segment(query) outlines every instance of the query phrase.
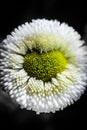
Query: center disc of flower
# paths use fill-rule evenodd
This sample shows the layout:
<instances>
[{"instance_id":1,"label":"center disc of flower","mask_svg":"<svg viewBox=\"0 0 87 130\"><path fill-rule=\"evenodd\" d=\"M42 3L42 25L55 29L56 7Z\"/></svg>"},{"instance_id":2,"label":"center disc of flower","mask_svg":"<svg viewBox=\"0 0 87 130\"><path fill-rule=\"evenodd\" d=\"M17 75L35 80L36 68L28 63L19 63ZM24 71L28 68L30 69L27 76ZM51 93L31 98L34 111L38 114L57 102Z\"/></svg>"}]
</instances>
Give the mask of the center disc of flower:
<instances>
[{"instance_id":1,"label":"center disc of flower","mask_svg":"<svg viewBox=\"0 0 87 130\"><path fill-rule=\"evenodd\" d=\"M51 80L51 78L57 77L55 76L57 75L55 74L60 73L65 69L67 62L65 58L62 53L57 50L53 50L55 51L50 51L46 53L39 53L35 51L27 53L24 58L24 60L23 67L26 72L27 72L30 77L36 77L36 79L43 80L45 82L47 82Z\"/></svg>"}]
</instances>

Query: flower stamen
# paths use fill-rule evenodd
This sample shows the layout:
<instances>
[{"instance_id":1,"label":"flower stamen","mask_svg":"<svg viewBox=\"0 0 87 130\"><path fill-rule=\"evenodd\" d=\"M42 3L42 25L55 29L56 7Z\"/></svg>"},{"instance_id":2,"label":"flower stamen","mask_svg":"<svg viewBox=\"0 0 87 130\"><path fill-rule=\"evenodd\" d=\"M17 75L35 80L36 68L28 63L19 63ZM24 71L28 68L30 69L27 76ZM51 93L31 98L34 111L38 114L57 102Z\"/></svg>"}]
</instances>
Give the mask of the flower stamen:
<instances>
[{"instance_id":1,"label":"flower stamen","mask_svg":"<svg viewBox=\"0 0 87 130\"><path fill-rule=\"evenodd\" d=\"M67 63L67 61L63 55L62 53L57 50L53 50L55 51L51 51L46 53L41 53L41 54L35 51L29 53L25 55L24 60L23 66L24 70L28 73L28 75L32 77L36 77L36 79L43 80L45 82L51 81L51 78L56 77L56 76L57 73L61 73L65 68Z\"/></svg>"}]
</instances>

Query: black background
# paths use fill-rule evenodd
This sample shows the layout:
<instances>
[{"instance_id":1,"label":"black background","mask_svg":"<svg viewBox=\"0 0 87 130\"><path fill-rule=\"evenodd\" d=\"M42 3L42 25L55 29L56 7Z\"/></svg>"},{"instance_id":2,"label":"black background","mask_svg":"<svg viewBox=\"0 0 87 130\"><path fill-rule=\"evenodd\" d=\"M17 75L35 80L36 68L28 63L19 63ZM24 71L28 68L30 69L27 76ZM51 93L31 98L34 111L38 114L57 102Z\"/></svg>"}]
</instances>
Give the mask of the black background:
<instances>
[{"instance_id":1,"label":"black background","mask_svg":"<svg viewBox=\"0 0 87 130\"><path fill-rule=\"evenodd\" d=\"M60 21L61 22L65 22L72 26L81 34L82 38L86 40L87 42L87 9L86 5L87 5L84 0L80 1L52 0L33 0L26 2L28 1L19 1L17 0L13 1L9 1L1 0L0 3L0 40L2 40L7 37L5 36L8 34L15 28L19 25L20 25L27 21L29 22L33 19L41 18L52 19L56 19ZM34 129L32 128L43 130L52 130L65 129L67 128L72 129L79 128L84 129L86 125L87 111L87 90L76 103L66 108L62 111L56 112L55 114L49 113L51 114L44 114L36 115L34 111L21 110L17 104L13 101L10 98L6 93L0 90L0 130L4 128L4 127L13 129L14 127L18 128L22 127L26 127L29 129Z\"/></svg>"}]
</instances>

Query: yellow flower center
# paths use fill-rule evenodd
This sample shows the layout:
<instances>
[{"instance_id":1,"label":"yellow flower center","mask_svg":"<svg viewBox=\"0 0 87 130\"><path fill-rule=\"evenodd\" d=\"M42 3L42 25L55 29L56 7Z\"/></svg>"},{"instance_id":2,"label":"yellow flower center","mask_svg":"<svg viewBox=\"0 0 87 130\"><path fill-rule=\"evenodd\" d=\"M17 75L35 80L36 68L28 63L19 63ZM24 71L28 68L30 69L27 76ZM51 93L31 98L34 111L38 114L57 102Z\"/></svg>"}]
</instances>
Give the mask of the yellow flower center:
<instances>
[{"instance_id":1,"label":"yellow flower center","mask_svg":"<svg viewBox=\"0 0 87 130\"><path fill-rule=\"evenodd\" d=\"M34 51L30 52L25 55L24 60L23 67L26 72L27 72L30 77L35 77L36 79L43 80L45 82L51 81L51 78L55 78L57 73L60 73L65 69L67 62L66 58L65 58L61 52L57 50L52 50L54 51L49 51L45 53L40 53L36 51Z\"/></svg>"}]
</instances>

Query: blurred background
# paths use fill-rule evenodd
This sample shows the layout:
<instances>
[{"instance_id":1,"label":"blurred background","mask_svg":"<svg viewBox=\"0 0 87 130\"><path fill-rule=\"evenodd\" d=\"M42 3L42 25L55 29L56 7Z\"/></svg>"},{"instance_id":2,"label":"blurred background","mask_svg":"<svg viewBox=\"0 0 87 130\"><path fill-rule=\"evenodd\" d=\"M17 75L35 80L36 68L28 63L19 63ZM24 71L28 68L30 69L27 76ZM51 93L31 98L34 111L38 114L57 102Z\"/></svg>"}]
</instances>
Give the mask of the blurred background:
<instances>
[{"instance_id":1,"label":"blurred background","mask_svg":"<svg viewBox=\"0 0 87 130\"><path fill-rule=\"evenodd\" d=\"M0 41L1 41L6 38L6 35L11 33L10 32L15 28L19 25L20 25L28 21L29 23L33 19L41 18L52 19L56 19L60 21L61 22L65 22L69 24L67 25L73 26L81 35L83 40L84 39L87 43L87 17L86 12L87 14L87 9L86 5L87 5L84 0L78 2L76 1L53 0L35 0L21 1L15 0L9 1L1 0L0 3ZM11 100L7 93L6 93L0 89L0 127L2 128L6 127L11 129L15 127L18 128L25 127L29 129L34 129L32 128L43 130L56 130L64 128L64 129L68 128L71 129L80 128L84 129L86 125L87 111L87 89L85 92L78 101L74 104L66 108L62 111L61 111L54 113L36 115L35 113L36 112L24 110L26 109L21 110L20 107L15 101Z\"/></svg>"}]
</instances>

